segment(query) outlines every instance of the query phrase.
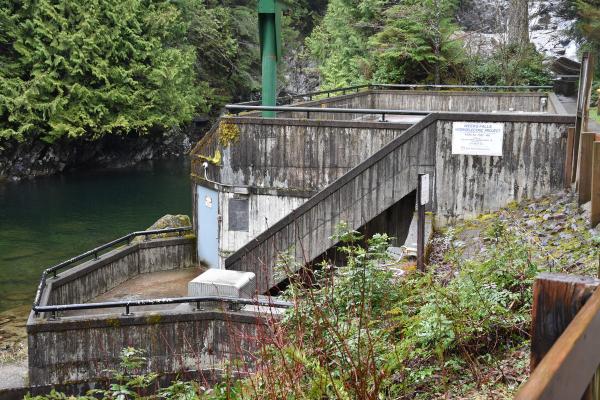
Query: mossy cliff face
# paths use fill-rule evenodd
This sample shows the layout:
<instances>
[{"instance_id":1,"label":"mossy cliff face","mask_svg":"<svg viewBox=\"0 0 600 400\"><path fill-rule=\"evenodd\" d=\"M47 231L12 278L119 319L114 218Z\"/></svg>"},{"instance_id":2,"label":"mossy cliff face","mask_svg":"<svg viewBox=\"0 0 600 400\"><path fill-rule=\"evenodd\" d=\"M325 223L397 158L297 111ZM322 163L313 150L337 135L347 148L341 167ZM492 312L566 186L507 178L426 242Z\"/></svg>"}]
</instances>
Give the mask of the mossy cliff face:
<instances>
[{"instance_id":1,"label":"mossy cliff face","mask_svg":"<svg viewBox=\"0 0 600 400\"><path fill-rule=\"evenodd\" d=\"M147 135L107 136L94 141L80 139L66 140L58 140L51 144L36 140L23 142L0 140L0 182L7 181L17 181L56 174L64 171L82 168L124 168L144 161L160 159L179 158L188 154L192 146L207 129L206 125L192 129L182 129L174 128L168 131L147 133Z\"/></svg>"}]
</instances>

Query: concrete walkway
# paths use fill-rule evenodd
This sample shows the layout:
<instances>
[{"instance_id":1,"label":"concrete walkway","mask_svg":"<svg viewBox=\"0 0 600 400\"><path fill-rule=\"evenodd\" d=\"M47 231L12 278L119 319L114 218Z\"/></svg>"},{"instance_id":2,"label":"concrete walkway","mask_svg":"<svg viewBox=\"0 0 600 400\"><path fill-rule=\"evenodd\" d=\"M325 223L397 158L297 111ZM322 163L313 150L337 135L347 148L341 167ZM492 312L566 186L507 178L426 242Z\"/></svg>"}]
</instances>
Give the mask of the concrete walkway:
<instances>
[{"instance_id":1,"label":"concrete walkway","mask_svg":"<svg viewBox=\"0 0 600 400\"><path fill-rule=\"evenodd\" d=\"M89 301L91 303L100 303L104 302L149 299L180 297L184 297L188 295L188 282L201 274L205 270L202 268L190 268L179 270L163 271L138 275L126 281L105 293ZM88 315L93 315L111 313L121 313L124 309L112 308L105 308L101 309L95 309L63 312L63 316ZM177 304L165 304L159 305L140 306L134 308L138 311L152 311L170 309L177 307Z\"/></svg>"},{"instance_id":2,"label":"concrete walkway","mask_svg":"<svg viewBox=\"0 0 600 400\"><path fill-rule=\"evenodd\" d=\"M577 107L577 101L575 97L558 96L559 100L569 114L575 114ZM600 133L600 125L597 121L593 119L588 119L588 127L590 131L596 132Z\"/></svg>"},{"instance_id":3,"label":"concrete walkway","mask_svg":"<svg viewBox=\"0 0 600 400\"><path fill-rule=\"evenodd\" d=\"M27 386L27 375L28 369L26 360L22 360L12 363L0 364L0 391L8 389L21 388ZM3 396L0 392L0 398Z\"/></svg>"}]
</instances>

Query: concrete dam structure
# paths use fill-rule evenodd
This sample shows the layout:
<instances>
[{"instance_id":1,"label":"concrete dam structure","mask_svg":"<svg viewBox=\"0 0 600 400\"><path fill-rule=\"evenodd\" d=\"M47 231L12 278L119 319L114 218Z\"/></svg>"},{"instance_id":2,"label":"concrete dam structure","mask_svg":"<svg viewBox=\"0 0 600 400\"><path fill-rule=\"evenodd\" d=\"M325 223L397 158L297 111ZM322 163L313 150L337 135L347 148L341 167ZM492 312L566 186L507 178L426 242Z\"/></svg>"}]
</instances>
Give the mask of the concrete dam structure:
<instances>
[{"instance_id":1,"label":"concrete dam structure","mask_svg":"<svg viewBox=\"0 0 600 400\"><path fill-rule=\"evenodd\" d=\"M401 201L415 192L418 174L430 173L432 200L429 206L438 227L457 219L499 209L510 202L540 196L563 188L567 130L574 122L574 117L567 114L555 95L547 92L507 92L392 90L388 86L363 88L354 93L276 108L276 118L262 118L252 105L229 106L230 111L248 113L225 117L192 151L192 178L195 185L195 228L199 237L218 245L209 249L199 246L198 257L213 267L256 272L259 292L266 292L288 277L275 267L284 258L297 269L317 259L335 245L331 237L340 223L345 222L350 229L387 233L402 242L414 211L414 203L408 207ZM453 132L466 124L474 127L499 129L501 141L498 155L456 154L453 150ZM207 203L215 213L207 220Z\"/></svg>"},{"instance_id":2,"label":"concrete dam structure","mask_svg":"<svg viewBox=\"0 0 600 400\"><path fill-rule=\"evenodd\" d=\"M417 86L369 85L297 96L291 105L267 107L274 117L262 117L265 108L248 103L228 107L232 114L223 117L192 150L193 226L154 231L138 231L45 270L27 325L29 349L29 378L32 394L56 385L75 394L106 379L106 370L117 369L121 350L127 346L142 349L148 360L147 370L157 372L167 380L176 376L210 382L218 380L226 365L236 362L238 376L251 373L260 335L291 304L268 295L292 274L335 249L334 233L341 222L368 235L378 232L394 236L394 247L406 242L415 211L418 174L429 174L430 201L427 206L437 228L458 219L498 209L513 201L541 196L564 188L567 129L575 123L575 116L567 114L556 96L545 89L438 87L431 91Z\"/></svg>"}]
</instances>

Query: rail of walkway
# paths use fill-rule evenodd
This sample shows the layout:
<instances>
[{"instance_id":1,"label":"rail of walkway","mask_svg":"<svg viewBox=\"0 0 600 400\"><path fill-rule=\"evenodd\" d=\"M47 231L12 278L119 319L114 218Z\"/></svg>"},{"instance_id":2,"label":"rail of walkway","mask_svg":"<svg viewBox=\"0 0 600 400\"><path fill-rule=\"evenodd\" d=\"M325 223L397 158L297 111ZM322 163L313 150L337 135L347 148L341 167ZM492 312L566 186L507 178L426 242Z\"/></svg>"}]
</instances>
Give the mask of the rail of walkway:
<instances>
[{"instance_id":1,"label":"rail of walkway","mask_svg":"<svg viewBox=\"0 0 600 400\"><path fill-rule=\"evenodd\" d=\"M509 91L513 92L524 91L543 91L553 89L553 86L543 85L536 86L482 85L446 85L424 84L390 84L375 83L371 84L353 85L345 87L319 91L315 91L299 94L292 94L281 96L276 99L278 105L285 104L288 102L292 102L297 99L312 100L317 97L325 97L329 98L333 95L345 95L349 93L356 93L362 90L376 90L380 89L403 90L457 90L480 91ZM237 103L239 105L259 105L262 100L254 100L245 102Z\"/></svg>"},{"instance_id":2,"label":"rail of walkway","mask_svg":"<svg viewBox=\"0 0 600 400\"><path fill-rule=\"evenodd\" d=\"M58 273L76 265L80 262L87 259L100 259L104 251L111 249L123 244L130 244L135 237L143 237L148 241L152 235L170 234L175 233L181 234L193 231L193 226L182 227L140 231L133 232L71 258L44 270L40 279L33 304L32 309L36 315L43 313L51 313L52 317L56 317L58 312L95 309L124 308L124 315L130 315L130 308L150 305L194 303L199 310L201 303L217 301L234 305L242 305L249 304L276 307L290 307L291 303L277 300L249 299L225 296L208 296L165 298L119 301L110 301L98 303L81 303L53 305L40 305L43 293L48 279L56 278Z\"/></svg>"}]
</instances>

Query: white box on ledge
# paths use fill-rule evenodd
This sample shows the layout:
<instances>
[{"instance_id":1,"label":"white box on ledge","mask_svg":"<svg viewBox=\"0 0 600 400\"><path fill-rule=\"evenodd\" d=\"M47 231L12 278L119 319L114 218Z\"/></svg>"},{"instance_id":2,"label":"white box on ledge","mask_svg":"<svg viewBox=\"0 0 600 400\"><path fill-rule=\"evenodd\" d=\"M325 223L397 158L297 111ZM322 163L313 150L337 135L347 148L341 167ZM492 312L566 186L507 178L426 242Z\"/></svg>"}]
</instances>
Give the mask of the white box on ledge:
<instances>
[{"instance_id":1,"label":"white box on ledge","mask_svg":"<svg viewBox=\"0 0 600 400\"><path fill-rule=\"evenodd\" d=\"M256 293L256 281L255 274L251 272L245 272L229 270L215 269L209 269L188 283L188 296L192 297L211 296L219 296L243 298L253 298Z\"/></svg>"}]
</instances>

